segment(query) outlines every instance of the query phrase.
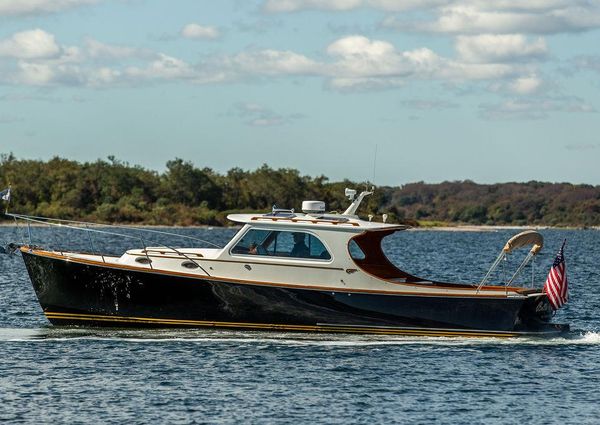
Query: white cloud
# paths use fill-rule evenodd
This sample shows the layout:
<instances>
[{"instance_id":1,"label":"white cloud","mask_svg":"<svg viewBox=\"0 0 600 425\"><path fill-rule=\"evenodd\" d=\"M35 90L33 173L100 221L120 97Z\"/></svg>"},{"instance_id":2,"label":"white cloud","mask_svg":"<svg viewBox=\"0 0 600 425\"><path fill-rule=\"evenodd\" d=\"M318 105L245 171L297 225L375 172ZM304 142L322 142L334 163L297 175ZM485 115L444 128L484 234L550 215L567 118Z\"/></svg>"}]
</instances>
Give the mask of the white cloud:
<instances>
[{"instance_id":1,"label":"white cloud","mask_svg":"<svg viewBox=\"0 0 600 425\"><path fill-rule=\"evenodd\" d=\"M555 83L546 81L541 77L534 73L531 74L518 76L512 79L509 79L493 81L487 86L488 90L494 93L504 93L520 95L534 95L538 96L545 93L546 94L553 92L560 93Z\"/></svg>"},{"instance_id":2,"label":"white cloud","mask_svg":"<svg viewBox=\"0 0 600 425\"><path fill-rule=\"evenodd\" d=\"M482 0L264 0L262 9L269 13L281 13L314 10L345 11L366 7L387 12L403 12L397 17L388 15L381 24L385 27L395 28L402 31L418 31L438 33L472 34L491 33L527 33L543 34L584 31L600 27L600 2L596 0L533 0L525 2L521 0L500 0L496 1Z\"/></svg>"},{"instance_id":3,"label":"white cloud","mask_svg":"<svg viewBox=\"0 0 600 425\"><path fill-rule=\"evenodd\" d=\"M153 52L146 50L126 46L118 45L106 44L91 38L86 38L84 44L84 49L85 53L89 58L103 60L119 60L137 58L152 58L156 56Z\"/></svg>"},{"instance_id":4,"label":"white cloud","mask_svg":"<svg viewBox=\"0 0 600 425\"><path fill-rule=\"evenodd\" d=\"M515 93L524 95L527 94L531 94L539 91L543 84L542 80L538 76L534 75L531 75L518 78L512 81L509 85L510 89Z\"/></svg>"},{"instance_id":5,"label":"white cloud","mask_svg":"<svg viewBox=\"0 0 600 425\"><path fill-rule=\"evenodd\" d=\"M60 48L56 43L53 35L40 29L31 30L16 33L11 37L0 41L0 56L5 56L23 59L30 59L47 58L55 56L60 53Z\"/></svg>"},{"instance_id":6,"label":"white cloud","mask_svg":"<svg viewBox=\"0 0 600 425\"><path fill-rule=\"evenodd\" d=\"M328 82L328 87L334 90L342 92L370 91L383 90L394 88L402 87L406 85L406 79L399 77L388 77L384 78L378 77L345 77L337 76Z\"/></svg>"},{"instance_id":7,"label":"white cloud","mask_svg":"<svg viewBox=\"0 0 600 425\"><path fill-rule=\"evenodd\" d=\"M277 113L259 104L251 102L240 102L234 105L234 113L245 120L246 125L254 127L266 127L277 126L291 123L293 121L304 117L300 114L293 114L285 115Z\"/></svg>"},{"instance_id":8,"label":"white cloud","mask_svg":"<svg viewBox=\"0 0 600 425\"><path fill-rule=\"evenodd\" d=\"M399 51L390 42L371 40L363 36L349 36L336 41L327 48L327 52L336 60L328 66L328 72L333 78L330 83L331 87L338 89L349 90L354 86L358 89L373 89L389 87L398 87L410 80L429 80L452 81L483 80L513 77L518 76L521 68L510 64L480 63L467 63L447 58L443 58L428 48L419 48L407 51Z\"/></svg>"},{"instance_id":9,"label":"white cloud","mask_svg":"<svg viewBox=\"0 0 600 425\"><path fill-rule=\"evenodd\" d=\"M186 38L195 39L209 39L209 40L218 38L220 35L219 31L216 27L212 26L203 26L196 23L190 23L183 27L181 31L181 35Z\"/></svg>"},{"instance_id":10,"label":"white cloud","mask_svg":"<svg viewBox=\"0 0 600 425\"><path fill-rule=\"evenodd\" d=\"M339 39L332 43L327 48L327 54L338 56L346 56L359 55L365 57L380 57L394 52L394 47L391 43L383 41L371 41L366 37L358 35L349 36Z\"/></svg>"},{"instance_id":11,"label":"white cloud","mask_svg":"<svg viewBox=\"0 0 600 425\"><path fill-rule=\"evenodd\" d=\"M566 149L572 151L586 151L595 150L600 148L600 144L596 143L597 144L583 143L581 144L570 144L565 146Z\"/></svg>"},{"instance_id":12,"label":"white cloud","mask_svg":"<svg viewBox=\"0 0 600 425\"><path fill-rule=\"evenodd\" d=\"M44 64L24 62L20 62L18 65L20 71L15 80L18 82L23 84L36 86L49 84L53 79L55 75L53 68L48 64Z\"/></svg>"},{"instance_id":13,"label":"white cloud","mask_svg":"<svg viewBox=\"0 0 600 425\"><path fill-rule=\"evenodd\" d=\"M452 109L460 107L458 104L453 102L442 100L416 99L409 99L401 102L401 105L407 108L421 110L433 110Z\"/></svg>"},{"instance_id":14,"label":"white cloud","mask_svg":"<svg viewBox=\"0 0 600 425\"><path fill-rule=\"evenodd\" d=\"M102 67L91 70L87 74L87 79L85 83L86 85L94 87L98 87L109 86L114 84L119 83L123 75L122 71L113 69L108 67Z\"/></svg>"},{"instance_id":15,"label":"white cloud","mask_svg":"<svg viewBox=\"0 0 600 425\"><path fill-rule=\"evenodd\" d=\"M290 51L282 51L267 49L266 50L250 51L240 53L225 61L234 67L235 70L243 74L266 75L297 75L316 74L319 70L319 65L314 61L303 55Z\"/></svg>"},{"instance_id":16,"label":"white cloud","mask_svg":"<svg viewBox=\"0 0 600 425\"><path fill-rule=\"evenodd\" d=\"M0 43L4 59L0 59L0 82L21 85L45 86L60 85L80 85L93 87L130 86L170 81L182 81L198 84L210 84L294 76L310 76L323 79L328 88L339 91L374 90L402 87L415 81L433 81L458 84L469 82L483 81L495 87L492 91L525 94L537 93L542 85L536 63L528 63L525 56L516 63L485 63L465 61L464 57L473 60L499 60L524 52L532 54L543 50L540 43L525 41L517 36L517 42L505 36L493 38L497 47L488 52L483 47L487 38L472 38L462 39L457 58L443 57L425 47L402 51L388 41L371 39L361 35L353 35L339 38L325 47L324 54L313 58L290 50L250 49L231 55L208 56L195 64L167 54L129 46L106 44L93 39L84 39L81 46L62 46L57 44L53 35L38 29L16 34ZM31 44L32 39L41 41Z\"/></svg>"},{"instance_id":17,"label":"white cloud","mask_svg":"<svg viewBox=\"0 0 600 425\"><path fill-rule=\"evenodd\" d=\"M0 16L29 15L48 13L57 12L63 10L96 3L99 0L0 0Z\"/></svg>"},{"instance_id":18,"label":"white cloud","mask_svg":"<svg viewBox=\"0 0 600 425\"><path fill-rule=\"evenodd\" d=\"M455 47L461 59L468 62L481 63L512 62L517 60L541 58L547 54L547 49L545 41L540 37L529 43L524 35L518 34L483 34L474 36L459 36L456 38Z\"/></svg>"},{"instance_id":19,"label":"white cloud","mask_svg":"<svg viewBox=\"0 0 600 425\"><path fill-rule=\"evenodd\" d=\"M489 2L480 0L462 0L452 2L445 6L431 10L434 19L417 20L413 19L399 19L393 16L386 17L381 24L385 27L393 28L403 31L417 31L437 33L472 34L491 33L500 34L523 33L548 34L566 32L577 32L600 27L600 5L597 0L568 2L564 1L545 1L541 0L531 3L526 3L514 1Z\"/></svg>"},{"instance_id":20,"label":"white cloud","mask_svg":"<svg viewBox=\"0 0 600 425\"><path fill-rule=\"evenodd\" d=\"M363 7L369 7L386 11L402 11L414 9L422 9L447 4L450 0L266 0L263 4L263 10L269 13L278 13L295 12L305 10L347 11Z\"/></svg>"},{"instance_id":21,"label":"white cloud","mask_svg":"<svg viewBox=\"0 0 600 425\"><path fill-rule=\"evenodd\" d=\"M401 31L416 31L438 33L469 34L483 34L487 33L506 34L516 33L535 34L549 34L569 32L577 32L600 28L600 2L596 0L532 0L527 2L520 0L500 0L496 1L482 0L264 0L262 9L269 13L282 13L309 10L325 10L343 12L363 7L388 12L401 12L399 16L386 16L382 22L382 26L397 29Z\"/></svg>"},{"instance_id":22,"label":"white cloud","mask_svg":"<svg viewBox=\"0 0 600 425\"><path fill-rule=\"evenodd\" d=\"M587 70L594 71L600 73L600 55L579 55L573 59L574 64L574 68L579 71L583 70Z\"/></svg>"},{"instance_id":23,"label":"white cloud","mask_svg":"<svg viewBox=\"0 0 600 425\"><path fill-rule=\"evenodd\" d=\"M405 51L397 50L393 44L382 40L372 40L359 34L338 39L325 48L326 60L318 61L296 52L270 49L243 51L233 55L210 57L195 65L165 54L146 51L125 46L108 45L88 38L82 47L62 47L60 56L43 62L25 63L20 67L23 74L21 80L36 84L52 84L58 81L78 83L83 79L84 83L93 86L159 80L184 80L202 84L242 80L257 77L280 77L296 75L319 76L326 78L329 87L336 90L371 90L402 86L411 80L461 81L518 78L533 74L527 67L501 63L469 63L442 57L426 47ZM524 87L528 81L520 81L514 87ZM97 66L99 61L114 67ZM32 75L35 69L39 69L39 76Z\"/></svg>"},{"instance_id":24,"label":"white cloud","mask_svg":"<svg viewBox=\"0 0 600 425\"><path fill-rule=\"evenodd\" d=\"M352 78L356 78L356 85L363 87L385 86L385 78L389 78L390 85L398 85L397 78L402 77L408 77L418 72L424 76L435 72L442 60L431 50L424 48L403 52L397 51L391 43L385 41L371 40L363 36L355 35L342 38L330 44L327 48L326 52L336 60L330 65L329 72L334 78L331 86L349 88L352 84ZM379 83L375 83L374 78L380 78Z\"/></svg>"},{"instance_id":25,"label":"white cloud","mask_svg":"<svg viewBox=\"0 0 600 425\"><path fill-rule=\"evenodd\" d=\"M310 9L325 10L340 11L353 9L360 6L363 2L362 0L267 0L263 5L263 9L265 12L272 13L293 12Z\"/></svg>"},{"instance_id":26,"label":"white cloud","mask_svg":"<svg viewBox=\"0 0 600 425\"><path fill-rule=\"evenodd\" d=\"M557 97L525 98L510 99L499 103L488 103L479 105L480 114L484 119L497 120L530 120L545 119L549 117L550 113L562 112L577 113L592 113L596 112L595 108L578 97L570 96L561 96Z\"/></svg>"},{"instance_id":27,"label":"white cloud","mask_svg":"<svg viewBox=\"0 0 600 425\"><path fill-rule=\"evenodd\" d=\"M164 54L158 54L158 58L154 60L144 67L130 67L125 70L126 75L133 78L141 78L149 80L153 80L157 79L168 80L193 79L195 74L193 67L184 61Z\"/></svg>"},{"instance_id":28,"label":"white cloud","mask_svg":"<svg viewBox=\"0 0 600 425\"><path fill-rule=\"evenodd\" d=\"M446 67L439 70L439 76L443 79L455 82L460 81L493 80L502 80L508 78L515 78L524 73L529 71L527 66L523 67L510 64L494 63L490 64L466 63L458 61L449 61Z\"/></svg>"},{"instance_id":29,"label":"white cloud","mask_svg":"<svg viewBox=\"0 0 600 425\"><path fill-rule=\"evenodd\" d=\"M448 4L451 0L367 0L365 4L374 8L392 12L397 11L405 11L415 9L428 9Z\"/></svg>"},{"instance_id":30,"label":"white cloud","mask_svg":"<svg viewBox=\"0 0 600 425\"><path fill-rule=\"evenodd\" d=\"M240 115L245 116L249 114L262 113L260 112L264 111L264 107L256 103L248 102L240 102L235 105L235 107L239 113Z\"/></svg>"}]
</instances>

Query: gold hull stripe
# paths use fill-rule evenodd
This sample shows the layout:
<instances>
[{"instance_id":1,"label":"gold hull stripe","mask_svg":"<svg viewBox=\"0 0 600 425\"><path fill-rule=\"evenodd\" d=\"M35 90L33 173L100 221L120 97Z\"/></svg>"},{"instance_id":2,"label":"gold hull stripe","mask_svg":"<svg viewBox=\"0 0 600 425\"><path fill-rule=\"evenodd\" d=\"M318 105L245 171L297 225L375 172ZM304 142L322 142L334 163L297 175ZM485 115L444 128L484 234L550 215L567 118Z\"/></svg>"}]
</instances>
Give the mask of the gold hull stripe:
<instances>
[{"instance_id":1,"label":"gold hull stripe","mask_svg":"<svg viewBox=\"0 0 600 425\"><path fill-rule=\"evenodd\" d=\"M514 337L519 335L518 333L504 332L467 331L441 330L394 328L360 327L328 325L293 325L235 322L227 322L169 319L123 316L113 316L54 312L46 311L45 314L48 319L81 321L86 322L108 322L128 324L150 324L179 326L202 327L241 328L248 329L294 331L369 334L394 335L441 336L484 337Z\"/></svg>"}]
</instances>

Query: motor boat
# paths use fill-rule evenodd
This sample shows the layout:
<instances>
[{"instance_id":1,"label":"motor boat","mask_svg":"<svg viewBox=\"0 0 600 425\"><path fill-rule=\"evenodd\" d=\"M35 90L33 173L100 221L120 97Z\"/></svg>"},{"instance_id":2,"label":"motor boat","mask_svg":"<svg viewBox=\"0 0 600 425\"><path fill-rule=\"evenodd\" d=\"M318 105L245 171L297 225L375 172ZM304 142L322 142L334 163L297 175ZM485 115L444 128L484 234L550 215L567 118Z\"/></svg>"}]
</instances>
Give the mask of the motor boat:
<instances>
[{"instance_id":1,"label":"motor boat","mask_svg":"<svg viewBox=\"0 0 600 425\"><path fill-rule=\"evenodd\" d=\"M406 230L408 226L360 219L356 213L363 198L372 192L366 191L356 197L356 191L346 189L351 205L342 213L327 213L323 201L304 201L301 213L276 208L265 214L231 214L227 218L242 227L224 247L196 248L177 248L169 246L145 246L129 250L117 256L95 251L65 251L24 243L19 247L36 294L45 315L53 325L137 327L180 327L399 335L503 337L554 335L568 330L568 325L552 323L553 311L542 288L527 288L504 284L488 284L491 272L479 284L449 283L417 277L396 267L385 255L381 244L385 237ZM64 220L56 225L90 232L116 233ZM530 235L515 242L508 249L531 242L537 251L541 248L539 238ZM41 217L7 214L18 220L52 224Z\"/></svg>"}]
</instances>

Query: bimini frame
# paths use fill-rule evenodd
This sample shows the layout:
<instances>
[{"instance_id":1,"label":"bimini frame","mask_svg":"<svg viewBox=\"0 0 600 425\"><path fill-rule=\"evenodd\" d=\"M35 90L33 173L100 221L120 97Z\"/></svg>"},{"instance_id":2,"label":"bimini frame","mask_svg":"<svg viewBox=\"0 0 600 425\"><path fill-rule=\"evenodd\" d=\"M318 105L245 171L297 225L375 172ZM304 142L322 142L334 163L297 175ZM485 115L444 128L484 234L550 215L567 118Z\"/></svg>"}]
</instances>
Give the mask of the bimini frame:
<instances>
[{"instance_id":1,"label":"bimini frame","mask_svg":"<svg viewBox=\"0 0 600 425\"><path fill-rule=\"evenodd\" d=\"M511 278L506 282L506 286L510 285L520 274L525 267L540 251L544 244L542 235L535 231L531 230L527 230L516 235L509 239L496 259L480 283L477 288L477 293L488 282L493 272L504 259L514 250L522 247L531 245L532 247Z\"/></svg>"}]
</instances>

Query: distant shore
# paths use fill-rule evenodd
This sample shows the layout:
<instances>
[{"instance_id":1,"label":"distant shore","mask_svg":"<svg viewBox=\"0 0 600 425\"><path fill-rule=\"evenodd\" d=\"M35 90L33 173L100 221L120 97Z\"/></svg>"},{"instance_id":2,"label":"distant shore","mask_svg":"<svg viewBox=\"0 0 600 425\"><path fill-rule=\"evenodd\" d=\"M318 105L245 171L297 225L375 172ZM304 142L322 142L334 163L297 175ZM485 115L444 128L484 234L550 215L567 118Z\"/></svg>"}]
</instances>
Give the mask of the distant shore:
<instances>
[{"instance_id":1,"label":"distant shore","mask_svg":"<svg viewBox=\"0 0 600 425\"><path fill-rule=\"evenodd\" d=\"M529 229L534 230L556 229L567 230L576 230L589 229L600 230L600 227L567 226L542 226L536 225L532 226L510 225L457 225L453 226L422 227L413 227L408 230L415 231L434 231L457 232L492 232L502 230L516 230L516 231Z\"/></svg>"},{"instance_id":2,"label":"distant shore","mask_svg":"<svg viewBox=\"0 0 600 425\"><path fill-rule=\"evenodd\" d=\"M325 202L327 211L346 211L351 200L345 195L347 189L361 190L365 182L345 180L331 181L325 175L309 176L291 168L273 168L265 164L253 170L245 170L237 167L221 172L178 158L168 160L162 172L129 164L114 157L93 162L80 162L58 157L46 161L19 159L10 154L0 154L0 189L11 187L10 210L27 215L80 218L85 221L108 223L139 223L181 226L229 226L228 214L245 213L259 214L272 210L275 203L278 208L299 207L305 199L319 200ZM436 183L415 182L394 186L379 186L363 202L359 210L363 216L372 215L375 221L381 221L385 214L389 223L400 223L439 230L484 231L488 229L517 228L536 222L534 227L587 228L600 226L600 185L542 182L538 181L479 184L469 180ZM0 208L7 206L0 200Z\"/></svg>"},{"instance_id":3,"label":"distant shore","mask_svg":"<svg viewBox=\"0 0 600 425\"><path fill-rule=\"evenodd\" d=\"M536 230L554 229L567 230L582 230L586 229L595 230L600 230L600 226L556 226L534 225L530 226L516 225L477 225L459 224L453 225L452 224L440 226L413 226L406 229L409 231L430 231L453 232L492 232L504 230L514 230L516 231L529 229ZM112 224L98 224L98 226L114 226L148 228L162 228L167 229L171 228L208 229L234 229L242 227L238 226L188 225L190 226L174 225L158 225L123 223L114 223ZM1 221L0 227L14 227L16 223L9 221ZM49 225L38 223L31 223L31 227L51 227ZM24 222L20 221L18 226L25 226Z\"/></svg>"}]
</instances>

